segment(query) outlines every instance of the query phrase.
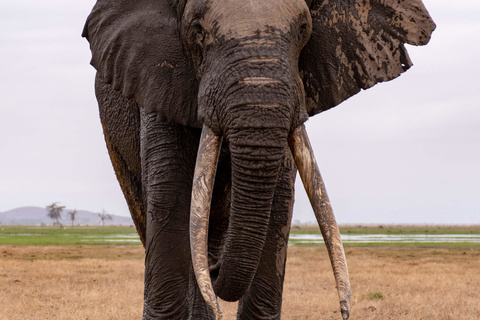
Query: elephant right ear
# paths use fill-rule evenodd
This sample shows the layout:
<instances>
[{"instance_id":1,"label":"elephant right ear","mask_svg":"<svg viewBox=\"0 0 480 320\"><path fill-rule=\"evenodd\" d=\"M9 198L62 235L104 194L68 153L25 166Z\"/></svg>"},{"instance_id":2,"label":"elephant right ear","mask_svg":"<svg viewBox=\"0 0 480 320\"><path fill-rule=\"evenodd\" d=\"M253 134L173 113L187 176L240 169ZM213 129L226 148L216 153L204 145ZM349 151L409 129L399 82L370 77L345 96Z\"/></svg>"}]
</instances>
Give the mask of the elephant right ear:
<instances>
[{"instance_id":1,"label":"elephant right ear","mask_svg":"<svg viewBox=\"0 0 480 320\"><path fill-rule=\"evenodd\" d=\"M198 86L195 74L182 48L179 32L177 13L169 1L151 0L98 0L87 20L82 36L88 39L92 53L91 63L104 81L120 92L127 98L133 98L139 106L145 108L146 113L157 112L158 121L173 122L194 127L202 127L197 118L197 94Z\"/></svg>"},{"instance_id":2,"label":"elephant right ear","mask_svg":"<svg viewBox=\"0 0 480 320\"><path fill-rule=\"evenodd\" d=\"M335 106L357 93L362 89L367 89L378 83L396 78L413 65L403 44L425 45L429 40L435 26L421 0L311 0L310 9L313 25L312 36L300 55L299 67L306 92L307 113L311 116Z\"/></svg>"}]
</instances>

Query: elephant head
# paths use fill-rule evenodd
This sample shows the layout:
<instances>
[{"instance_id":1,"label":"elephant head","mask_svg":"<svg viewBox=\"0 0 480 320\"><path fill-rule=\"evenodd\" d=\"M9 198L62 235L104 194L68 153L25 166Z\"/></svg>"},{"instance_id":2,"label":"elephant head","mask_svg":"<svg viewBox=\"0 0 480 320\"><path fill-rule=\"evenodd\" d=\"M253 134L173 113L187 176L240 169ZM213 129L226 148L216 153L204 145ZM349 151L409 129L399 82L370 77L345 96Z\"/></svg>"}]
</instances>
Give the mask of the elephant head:
<instances>
[{"instance_id":1,"label":"elephant head","mask_svg":"<svg viewBox=\"0 0 480 320\"><path fill-rule=\"evenodd\" d=\"M156 113L157 121L172 122L203 129L195 172L191 214L191 245L197 279L205 299L216 310L216 294L227 300L237 300L245 293L254 277L266 237L279 170L286 150L291 149L310 198L329 250L339 292L344 318L348 318L349 300L348 273L337 227L303 125L307 118L337 105L363 89L397 77L412 65L403 44L424 45L435 27L421 1L375 0L356 1L352 0L264 0L260 1L220 0L99 0L89 17L83 34L90 42L93 55L91 62L103 79L126 97L133 100L147 113ZM231 211L222 264L211 286L207 253L208 217L218 154L222 140L230 149L232 171L232 192Z\"/></svg>"}]
</instances>

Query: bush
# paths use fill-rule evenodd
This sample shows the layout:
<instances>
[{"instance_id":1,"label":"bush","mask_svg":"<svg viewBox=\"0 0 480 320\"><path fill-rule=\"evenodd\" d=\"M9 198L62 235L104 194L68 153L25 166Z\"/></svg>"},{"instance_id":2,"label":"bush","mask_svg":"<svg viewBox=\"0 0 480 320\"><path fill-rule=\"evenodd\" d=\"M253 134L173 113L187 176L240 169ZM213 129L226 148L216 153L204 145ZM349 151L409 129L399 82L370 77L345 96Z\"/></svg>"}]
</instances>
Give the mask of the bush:
<instances>
[{"instance_id":1,"label":"bush","mask_svg":"<svg viewBox=\"0 0 480 320\"><path fill-rule=\"evenodd\" d=\"M384 294L382 292L378 291L370 291L363 297L367 300L383 300L384 298Z\"/></svg>"}]
</instances>

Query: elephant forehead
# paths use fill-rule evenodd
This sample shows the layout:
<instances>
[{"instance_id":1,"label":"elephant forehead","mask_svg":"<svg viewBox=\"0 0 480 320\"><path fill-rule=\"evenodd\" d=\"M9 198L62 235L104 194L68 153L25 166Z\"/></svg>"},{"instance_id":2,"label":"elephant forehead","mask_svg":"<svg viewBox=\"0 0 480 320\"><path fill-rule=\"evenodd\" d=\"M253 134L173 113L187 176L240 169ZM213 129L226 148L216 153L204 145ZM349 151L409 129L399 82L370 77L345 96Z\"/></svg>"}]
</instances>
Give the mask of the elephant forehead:
<instances>
[{"instance_id":1,"label":"elephant forehead","mask_svg":"<svg viewBox=\"0 0 480 320\"><path fill-rule=\"evenodd\" d=\"M304 0L264 0L260 1L256 0L209 0L207 3L208 10L204 18L207 25L215 26L217 36L229 39L240 38L255 35L264 31L273 29L282 32L286 32L290 31L293 24L309 10Z\"/></svg>"}]
</instances>

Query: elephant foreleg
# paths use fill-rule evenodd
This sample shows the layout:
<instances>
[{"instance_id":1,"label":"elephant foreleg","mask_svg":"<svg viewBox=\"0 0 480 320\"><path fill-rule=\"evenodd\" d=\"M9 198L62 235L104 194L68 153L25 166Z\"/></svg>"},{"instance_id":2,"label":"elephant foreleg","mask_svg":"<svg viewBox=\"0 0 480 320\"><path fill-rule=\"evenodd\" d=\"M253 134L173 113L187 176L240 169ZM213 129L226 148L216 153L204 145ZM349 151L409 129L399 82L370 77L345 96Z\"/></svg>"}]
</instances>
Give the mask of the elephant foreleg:
<instances>
[{"instance_id":1,"label":"elephant foreleg","mask_svg":"<svg viewBox=\"0 0 480 320\"><path fill-rule=\"evenodd\" d=\"M294 184L296 172L296 168L290 152L286 152L274 197L270 222L266 241L258 268L254 279L247 293L240 301L238 310L237 319L247 319L272 320L281 318L281 313L282 297L289 232L293 208L294 190Z\"/></svg>"},{"instance_id":2,"label":"elephant foreleg","mask_svg":"<svg viewBox=\"0 0 480 320\"><path fill-rule=\"evenodd\" d=\"M195 291L191 277L191 263L188 226L189 222L189 212L194 165L196 153L198 147L199 131L174 124L157 122L155 114L141 114L141 137L142 181L145 189L146 209L146 251L145 266L144 319L188 319L193 307L190 302L194 300Z\"/></svg>"}]
</instances>

